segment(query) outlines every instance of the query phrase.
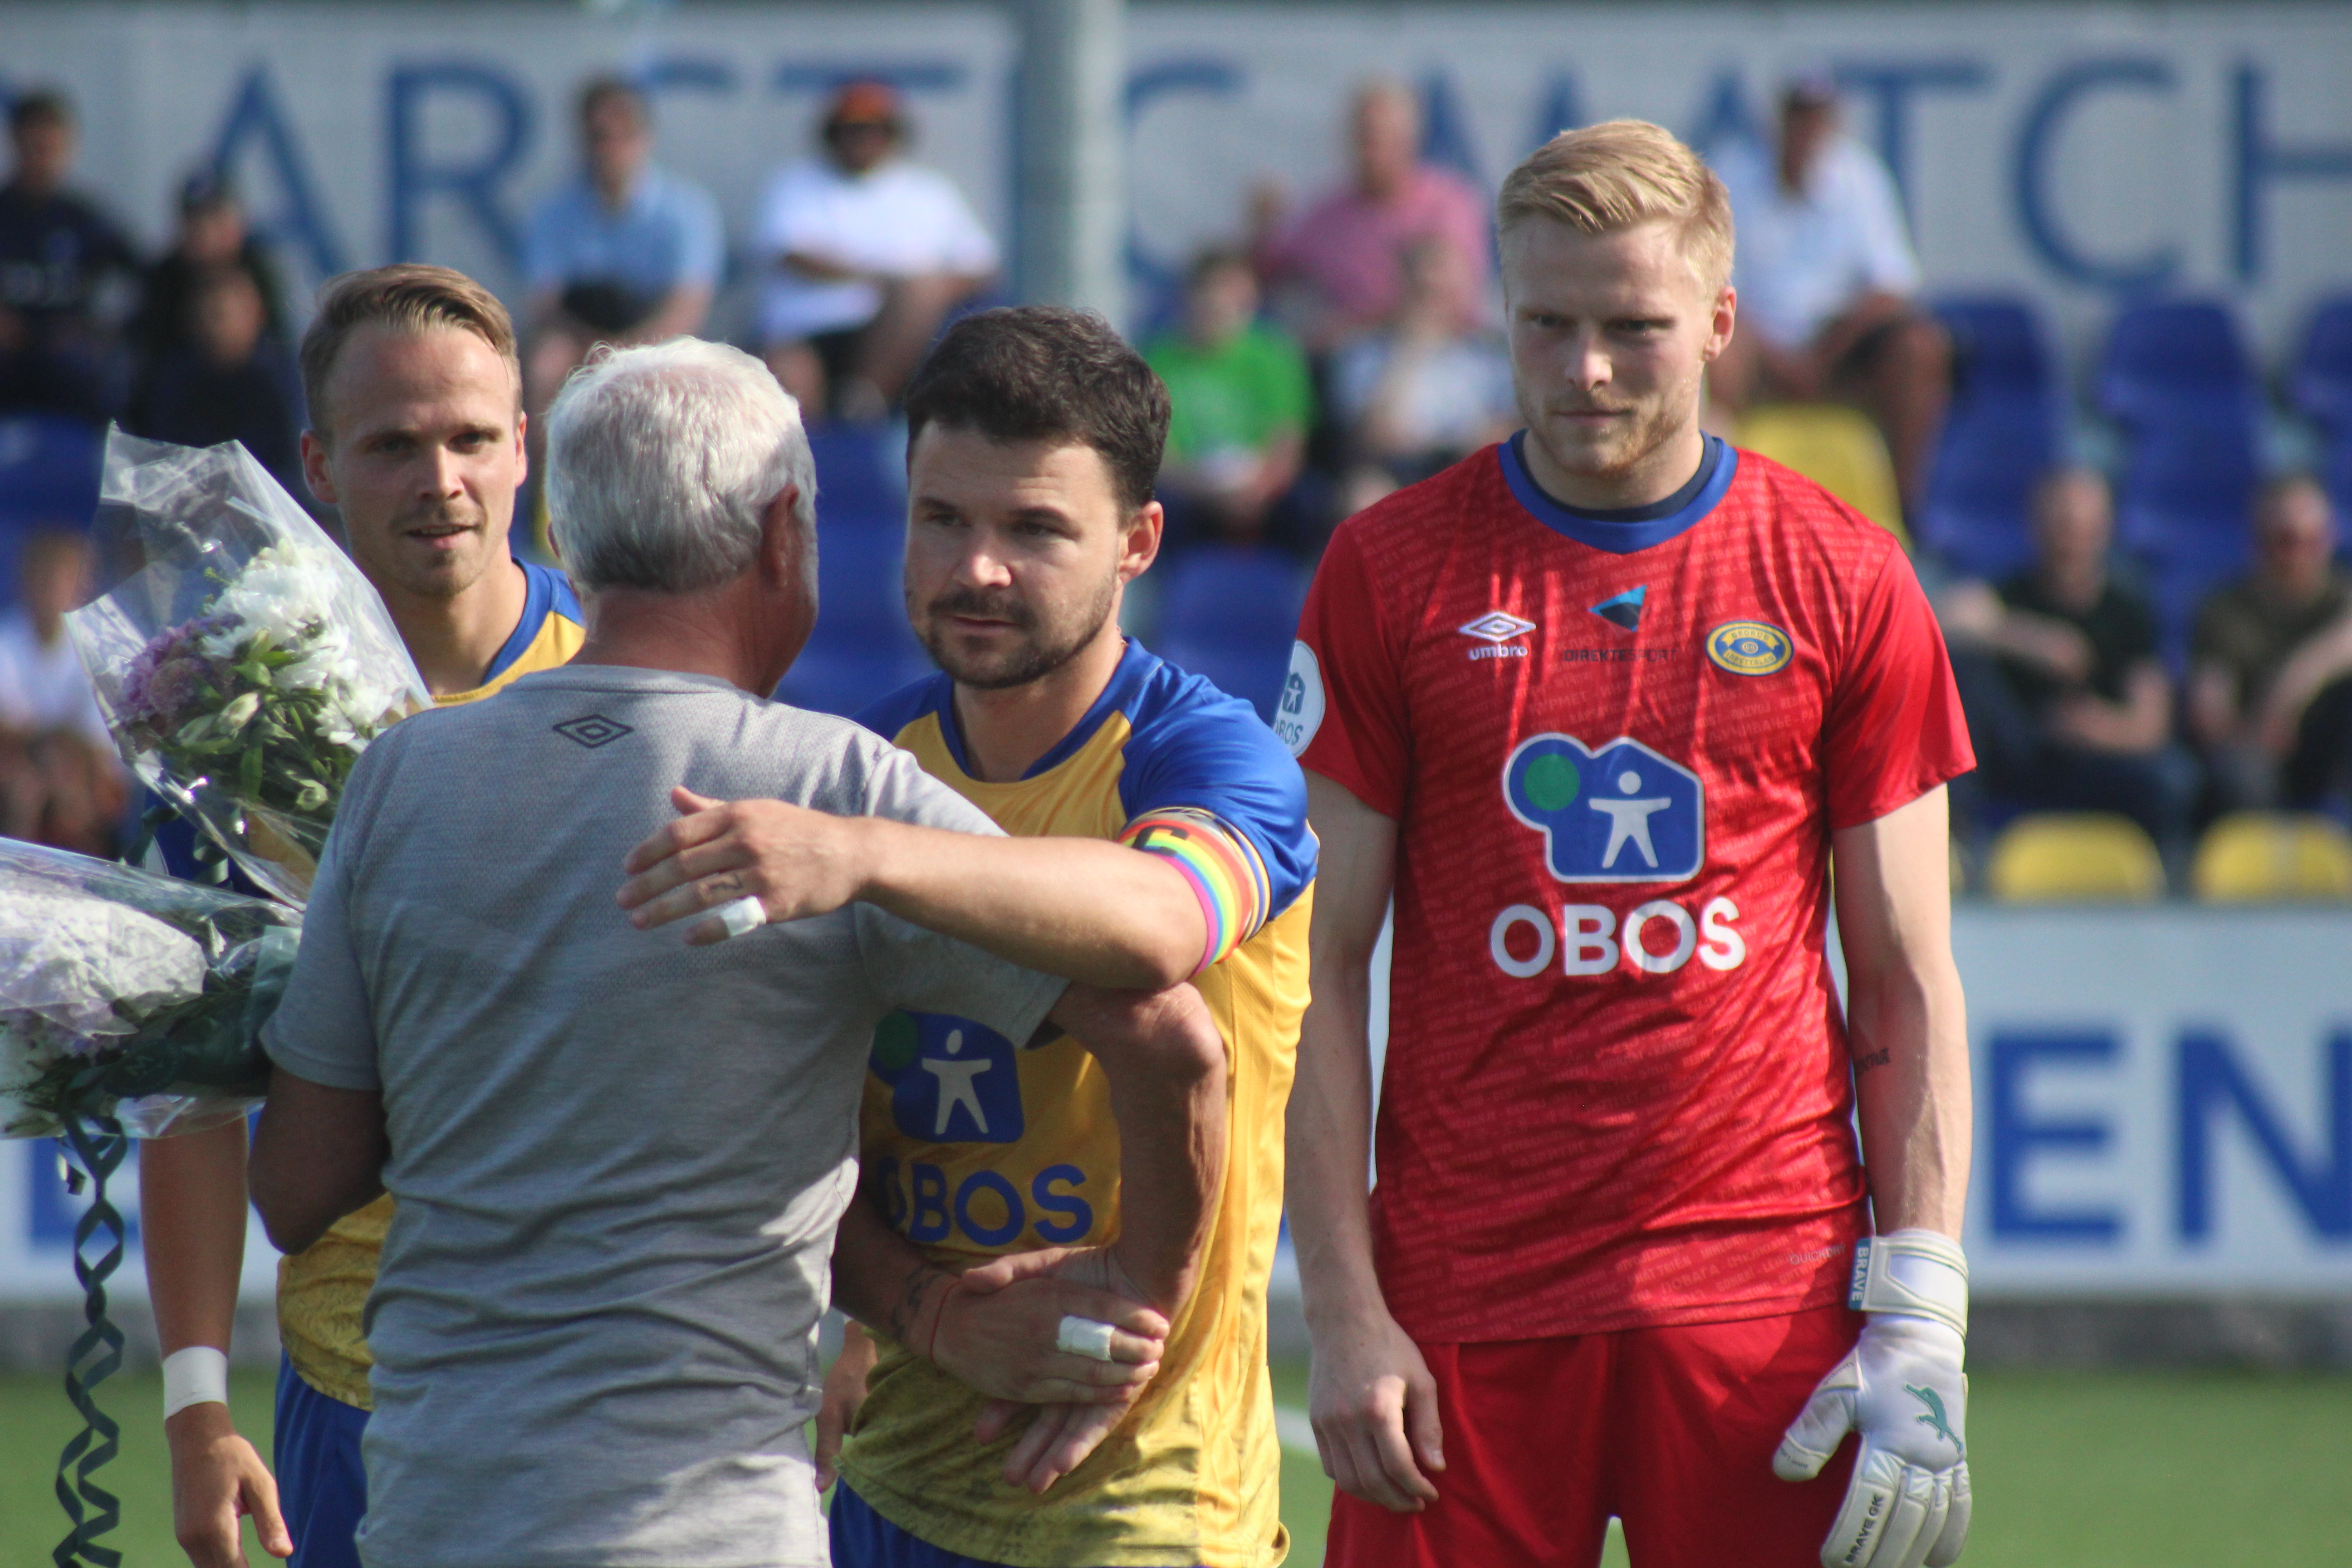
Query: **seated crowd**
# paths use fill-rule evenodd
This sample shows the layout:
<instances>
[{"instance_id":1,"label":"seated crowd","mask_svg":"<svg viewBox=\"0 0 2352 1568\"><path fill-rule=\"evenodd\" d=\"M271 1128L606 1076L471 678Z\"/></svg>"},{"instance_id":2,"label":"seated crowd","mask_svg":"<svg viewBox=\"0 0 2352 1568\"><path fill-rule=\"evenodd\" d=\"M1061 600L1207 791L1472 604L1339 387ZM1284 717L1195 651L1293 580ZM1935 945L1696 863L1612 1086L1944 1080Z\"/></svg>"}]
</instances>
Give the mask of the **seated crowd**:
<instances>
[{"instance_id":1,"label":"seated crowd","mask_svg":"<svg viewBox=\"0 0 2352 1568\"><path fill-rule=\"evenodd\" d=\"M1161 484L1171 552L1244 548L1311 563L1339 520L1507 435L1517 426L1485 195L1425 155L1419 97L1400 81L1373 80L1349 101L1347 179L1293 209L1270 184L1252 193L1244 239L1201 248L1140 340L1174 406ZM2173 628L2113 549L2113 503L2102 475L2067 468L2046 476L2033 497L2034 562L2007 582L1957 578L1923 557L1957 666L1981 767L1956 795L1958 831L1975 840L2018 809L2112 810L2138 822L2178 868L2198 827L2223 811L2282 807L2352 815L2352 603L2328 495L2305 477L2273 481L2252 505L2253 568ZM10 106L14 171L0 193L0 413L44 410L196 446L238 438L298 496L302 405L278 276L225 178L202 171L184 184L171 247L149 265L96 204L68 188L76 128L63 97L31 91ZM1709 374L1709 422L1727 437L1759 403L1838 401L1862 408L1884 437L1905 512L1923 500L1951 385L1952 343L1918 299L1922 273L1893 180L1874 152L1841 130L1833 82L1804 76L1784 89L1769 133L1716 150L1737 223L1740 331ZM895 89L866 80L835 91L818 116L814 153L780 168L765 192L750 247L755 302L746 342L814 417L867 423L888 416L928 344L994 286L999 246L950 179L906 157L914 130ZM525 244L526 395L533 426L590 349L704 331L728 270L728 241L712 195L655 162L651 109L627 79L590 81L578 99L581 170L531 215ZM25 545L24 605L0 630L0 802L11 833L89 843L104 816L54 803L64 780L114 775L103 751L84 756L52 693L67 645L42 596L81 568L71 539L43 534Z\"/></svg>"}]
</instances>

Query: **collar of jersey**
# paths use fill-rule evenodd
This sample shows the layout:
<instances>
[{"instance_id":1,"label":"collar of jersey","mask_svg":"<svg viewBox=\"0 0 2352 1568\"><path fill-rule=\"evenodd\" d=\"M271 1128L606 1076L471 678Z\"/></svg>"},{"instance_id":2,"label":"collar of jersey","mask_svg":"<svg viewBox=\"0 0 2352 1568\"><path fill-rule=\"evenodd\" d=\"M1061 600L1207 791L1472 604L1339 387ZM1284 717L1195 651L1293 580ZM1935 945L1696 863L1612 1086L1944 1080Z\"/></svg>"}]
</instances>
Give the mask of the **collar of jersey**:
<instances>
[{"instance_id":1,"label":"collar of jersey","mask_svg":"<svg viewBox=\"0 0 2352 1568\"><path fill-rule=\"evenodd\" d=\"M1671 512L1655 518L1596 515L1568 509L1545 493L1527 468L1521 447L1528 433L1522 429L1501 446L1498 456L1505 478L1515 498L1530 516L1551 530L1591 547L1615 554L1629 554L1669 542L1704 519L1722 500L1733 482L1738 466L1738 451L1711 434L1704 438L1713 460L1713 471L1694 497Z\"/></svg>"},{"instance_id":2,"label":"collar of jersey","mask_svg":"<svg viewBox=\"0 0 2352 1568\"><path fill-rule=\"evenodd\" d=\"M1059 741L1025 771L1018 783L1040 777L1078 752L1109 714L1126 708L1160 661L1133 637L1129 637L1113 676L1079 721ZM956 763L967 777L980 783L971 765L955 711L953 680L943 672L937 677L936 710L943 740Z\"/></svg>"},{"instance_id":3,"label":"collar of jersey","mask_svg":"<svg viewBox=\"0 0 2352 1568\"><path fill-rule=\"evenodd\" d=\"M493 659L480 684L488 684L514 664L531 647L550 613L563 614L579 625L584 619L566 577L550 568L517 559L527 578L527 602L517 626Z\"/></svg>"}]
</instances>

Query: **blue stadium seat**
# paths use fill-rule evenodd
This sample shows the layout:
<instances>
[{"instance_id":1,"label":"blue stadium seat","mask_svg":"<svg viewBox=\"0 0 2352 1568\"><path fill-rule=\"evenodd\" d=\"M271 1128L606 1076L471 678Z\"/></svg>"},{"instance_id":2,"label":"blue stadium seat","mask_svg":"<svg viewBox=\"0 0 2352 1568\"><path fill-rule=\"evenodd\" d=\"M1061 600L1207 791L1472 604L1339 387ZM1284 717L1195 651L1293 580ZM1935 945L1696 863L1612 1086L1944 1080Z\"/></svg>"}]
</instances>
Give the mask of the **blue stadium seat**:
<instances>
[{"instance_id":1,"label":"blue stadium seat","mask_svg":"<svg viewBox=\"0 0 2352 1568\"><path fill-rule=\"evenodd\" d=\"M1160 605L1157 652L1181 668L1203 676L1224 691L1248 700L1269 723L1286 673L1305 588L1302 572L1290 558L1268 550L1215 547L1187 555L1171 563Z\"/></svg>"},{"instance_id":2,"label":"blue stadium seat","mask_svg":"<svg viewBox=\"0 0 2352 1568\"><path fill-rule=\"evenodd\" d=\"M824 509L824 479L820 478L819 616L808 644L777 689L777 700L814 710L847 715L928 672L932 667L906 622L902 588L903 528L895 518L886 523L841 516Z\"/></svg>"},{"instance_id":3,"label":"blue stadium seat","mask_svg":"<svg viewBox=\"0 0 2352 1568\"><path fill-rule=\"evenodd\" d=\"M824 523L848 522L895 529L904 525L906 497L900 439L897 426L868 427L828 424L811 427L809 438L817 475L819 516Z\"/></svg>"},{"instance_id":4,"label":"blue stadium seat","mask_svg":"<svg viewBox=\"0 0 2352 1568\"><path fill-rule=\"evenodd\" d=\"M2321 479L2341 512L2352 512L2352 296L2341 296L2324 301L2314 317L2289 381L2289 395L2294 406L2321 427L2326 451L2321 466Z\"/></svg>"},{"instance_id":5,"label":"blue stadium seat","mask_svg":"<svg viewBox=\"0 0 2352 1568\"><path fill-rule=\"evenodd\" d=\"M2117 497L2118 536L2148 560L2158 578L2160 599L2175 599L2238 568L2246 555L2248 508L2255 480L2260 390L2233 321L2223 306L2207 301L2176 301L2126 308L2117 317L2098 388L2100 405L2128 428L2132 440Z\"/></svg>"},{"instance_id":6,"label":"blue stadium seat","mask_svg":"<svg viewBox=\"0 0 2352 1568\"><path fill-rule=\"evenodd\" d=\"M1963 572L1997 581L2024 568L2032 553L2029 515L2032 487L2053 461L2059 446L2058 379L2042 325L2029 303L2012 298L1986 297L1942 300L1936 309L1956 342L1957 373L1953 401L1916 532L1921 542Z\"/></svg>"},{"instance_id":7,"label":"blue stadium seat","mask_svg":"<svg viewBox=\"0 0 2352 1568\"><path fill-rule=\"evenodd\" d=\"M2298 410L2328 428L2338 446L2352 439L2352 294L2325 300L2315 314L2290 379L2290 395Z\"/></svg>"},{"instance_id":8,"label":"blue stadium seat","mask_svg":"<svg viewBox=\"0 0 2352 1568\"><path fill-rule=\"evenodd\" d=\"M0 607L15 603L23 538L39 529L87 530L97 508L102 438L94 428L77 419L37 415L0 418Z\"/></svg>"}]
</instances>

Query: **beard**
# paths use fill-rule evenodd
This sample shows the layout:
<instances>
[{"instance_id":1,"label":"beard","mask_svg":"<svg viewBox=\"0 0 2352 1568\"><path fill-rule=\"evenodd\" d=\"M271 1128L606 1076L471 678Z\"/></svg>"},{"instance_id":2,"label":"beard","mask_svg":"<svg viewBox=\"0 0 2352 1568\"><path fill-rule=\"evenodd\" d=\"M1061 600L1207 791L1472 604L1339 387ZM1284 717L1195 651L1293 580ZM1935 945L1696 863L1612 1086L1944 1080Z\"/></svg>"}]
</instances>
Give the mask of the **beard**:
<instances>
[{"instance_id":1,"label":"beard","mask_svg":"<svg viewBox=\"0 0 2352 1568\"><path fill-rule=\"evenodd\" d=\"M1605 480L1622 477L1674 437L1685 423L1675 412L1680 401L1672 395L1646 402L1623 405L1575 403L1529 407L1523 397L1520 411L1531 439L1540 443L1547 456L1561 470L1582 478ZM1624 415L1598 431L1585 432L1561 428L1552 416L1604 410Z\"/></svg>"},{"instance_id":2,"label":"beard","mask_svg":"<svg viewBox=\"0 0 2352 1568\"><path fill-rule=\"evenodd\" d=\"M982 690L1009 689L1028 684L1062 668L1096 638L1109 617L1118 581L1115 574L1105 578L1094 594L1065 616L1041 617L1034 607L1009 590L954 589L931 600L916 624L919 637L935 664L960 684ZM1018 636L1011 647L993 654L969 655L953 646L952 637L941 628L945 618L958 614L1004 621Z\"/></svg>"},{"instance_id":3,"label":"beard","mask_svg":"<svg viewBox=\"0 0 2352 1568\"><path fill-rule=\"evenodd\" d=\"M497 552L491 550L485 509L471 504L442 502L404 513L386 526L382 531L385 574L404 592L422 597L453 598L471 588L485 574ZM457 548L420 562L404 546L409 530L436 524L474 531L474 539Z\"/></svg>"}]
</instances>

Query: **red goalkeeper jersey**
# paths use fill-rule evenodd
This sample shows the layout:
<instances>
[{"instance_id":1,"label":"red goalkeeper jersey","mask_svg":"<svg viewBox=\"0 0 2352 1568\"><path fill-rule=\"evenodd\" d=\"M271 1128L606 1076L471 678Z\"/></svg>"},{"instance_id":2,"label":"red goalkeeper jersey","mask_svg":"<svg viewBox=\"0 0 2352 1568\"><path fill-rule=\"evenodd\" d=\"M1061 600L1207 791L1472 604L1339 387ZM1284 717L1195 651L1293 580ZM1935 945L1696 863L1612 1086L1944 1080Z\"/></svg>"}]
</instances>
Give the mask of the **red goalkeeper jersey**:
<instances>
[{"instance_id":1,"label":"red goalkeeper jersey","mask_svg":"<svg viewBox=\"0 0 2352 1568\"><path fill-rule=\"evenodd\" d=\"M1841 1300L1852 1242L1867 1228L1847 1052L1824 957L1831 831L1879 817L1974 765L1944 643L1906 559L1890 536L1789 469L1709 439L1699 476L1662 507L1600 517L1568 511L1537 488L1512 443L1482 453L1349 521L1333 538L1309 596L1276 727L1305 764L1399 823L1389 1042L1376 1135L1375 1253L1390 1310L1414 1338L1432 1342L1509 1340L1786 1313Z\"/></svg>"}]
</instances>

